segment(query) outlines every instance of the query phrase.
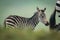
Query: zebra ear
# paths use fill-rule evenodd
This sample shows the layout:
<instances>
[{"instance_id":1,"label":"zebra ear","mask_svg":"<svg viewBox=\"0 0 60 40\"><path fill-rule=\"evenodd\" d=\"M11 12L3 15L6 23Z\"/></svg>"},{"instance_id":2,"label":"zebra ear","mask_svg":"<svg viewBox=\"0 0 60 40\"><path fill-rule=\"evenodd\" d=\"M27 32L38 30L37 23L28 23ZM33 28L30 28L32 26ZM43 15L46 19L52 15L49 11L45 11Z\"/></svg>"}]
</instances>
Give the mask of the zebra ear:
<instances>
[{"instance_id":1,"label":"zebra ear","mask_svg":"<svg viewBox=\"0 0 60 40\"><path fill-rule=\"evenodd\" d=\"M46 9L47 8L44 8L44 12Z\"/></svg>"},{"instance_id":2,"label":"zebra ear","mask_svg":"<svg viewBox=\"0 0 60 40\"><path fill-rule=\"evenodd\" d=\"M41 11L40 10L37 6L37 11Z\"/></svg>"}]
</instances>

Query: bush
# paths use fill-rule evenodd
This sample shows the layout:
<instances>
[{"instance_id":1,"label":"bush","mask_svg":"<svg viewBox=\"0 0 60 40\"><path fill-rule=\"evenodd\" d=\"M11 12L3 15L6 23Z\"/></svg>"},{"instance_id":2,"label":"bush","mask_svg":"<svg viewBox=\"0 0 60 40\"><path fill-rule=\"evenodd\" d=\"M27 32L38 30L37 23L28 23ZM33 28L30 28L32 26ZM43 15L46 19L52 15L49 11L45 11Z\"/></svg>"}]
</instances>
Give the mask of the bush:
<instances>
[{"instance_id":1,"label":"bush","mask_svg":"<svg viewBox=\"0 0 60 40\"><path fill-rule=\"evenodd\" d=\"M6 28L0 27L0 40L60 40L60 32L52 31L54 32L46 32L43 30L35 31L27 30L29 31L25 30L21 30L16 28Z\"/></svg>"}]
</instances>

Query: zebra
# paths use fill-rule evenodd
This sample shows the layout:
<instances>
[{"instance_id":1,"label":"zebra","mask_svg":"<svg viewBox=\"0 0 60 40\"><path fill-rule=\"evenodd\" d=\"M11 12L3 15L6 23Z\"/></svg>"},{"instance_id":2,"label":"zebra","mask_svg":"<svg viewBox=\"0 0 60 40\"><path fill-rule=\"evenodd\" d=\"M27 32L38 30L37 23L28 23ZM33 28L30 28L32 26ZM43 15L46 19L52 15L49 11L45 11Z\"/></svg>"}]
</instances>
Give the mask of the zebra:
<instances>
[{"instance_id":1,"label":"zebra","mask_svg":"<svg viewBox=\"0 0 60 40\"><path fill-rule=\"evenodd\" d=\"M53 29L57 30L60 30L60 23L58 24L56 24L56 14L59 13L60 13L60 0L58 0L56 3L55 9L54 10L50 18L50 29L55 30ZM57 16L60 17L60 15Z\"/></svg>"},{"instance_id":2,"label":"zebra","mask_svg":"<svg viewBox=\"0 0 60 40\"><path fill-rule=\"evenodd\" d=\"M18 28L25 28L25 26L31 27L33 30L39 22L40 21L47 26L49 25L49 21L48 23L45 13L46 8L42 9L39 9L37 6L36 10L37 10L32 17L28 18L23 17L15 15L11 15L7 17L4 21L5 28L7 25L14 27L15 29L15 27Z\"/></svg>"}]
</instances>

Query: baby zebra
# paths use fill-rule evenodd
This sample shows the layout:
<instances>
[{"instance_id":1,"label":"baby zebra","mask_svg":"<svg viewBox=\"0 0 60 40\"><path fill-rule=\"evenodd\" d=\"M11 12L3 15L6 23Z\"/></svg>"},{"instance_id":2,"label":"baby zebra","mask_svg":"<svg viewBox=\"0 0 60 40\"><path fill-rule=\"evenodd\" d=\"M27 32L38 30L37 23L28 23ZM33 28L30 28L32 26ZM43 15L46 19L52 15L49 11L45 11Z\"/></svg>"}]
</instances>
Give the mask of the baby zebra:
<instances>
[{"instance_id":1,"label":"baby zebra","mask_svg":"<svg viewBox=\"0 0 60 40\"><path fill-rule=\"evenodd\" d=\"M45 12L46 8L45 8L41 10L37 7L37 12L35 12L33 16L29 18L27 18L15 15L11 15L5 19L4 24L6 28L7 26L7 25L18 28L24 28L27 27L25 28L30 28L34 29L35 27L39 22L40 21L47 26L49 25L48 20L47 22L46 16L44 12Z\"/></svg>"}]
</instances>

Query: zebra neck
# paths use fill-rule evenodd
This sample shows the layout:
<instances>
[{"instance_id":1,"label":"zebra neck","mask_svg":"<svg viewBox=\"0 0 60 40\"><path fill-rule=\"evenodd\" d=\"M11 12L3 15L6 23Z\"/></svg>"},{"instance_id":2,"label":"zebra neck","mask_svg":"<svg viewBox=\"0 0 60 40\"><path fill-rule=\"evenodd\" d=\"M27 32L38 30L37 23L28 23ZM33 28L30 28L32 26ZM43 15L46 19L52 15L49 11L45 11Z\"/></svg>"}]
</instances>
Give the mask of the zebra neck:
<instances>
[{"instance_id":1,"label":"zebra neck","mask_svg":"<svg viewBox=\"0 0 60 40\"><path fill-rule=\"evenodd\" d=\"M35 27L39 22L38 17L38 13L35 13L29 20Z\"/></svg>"}]
</instances>

